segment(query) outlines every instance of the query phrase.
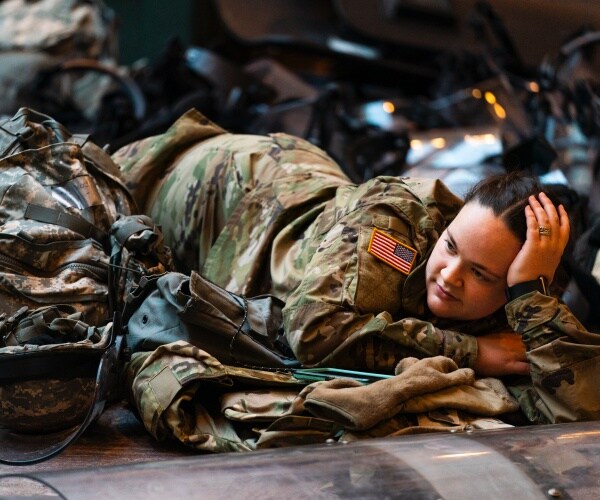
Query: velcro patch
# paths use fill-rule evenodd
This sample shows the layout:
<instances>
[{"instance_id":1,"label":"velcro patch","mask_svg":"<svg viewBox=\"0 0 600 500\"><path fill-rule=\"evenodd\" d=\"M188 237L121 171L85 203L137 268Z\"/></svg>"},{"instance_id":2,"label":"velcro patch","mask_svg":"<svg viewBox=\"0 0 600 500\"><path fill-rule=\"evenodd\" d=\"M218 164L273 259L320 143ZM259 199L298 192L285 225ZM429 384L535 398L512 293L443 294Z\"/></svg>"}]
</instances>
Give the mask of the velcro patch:
<instances>
[{"instance_id":1,"label":"velcro patch","mask_svg":"<svg viewBox=\"0 0 600 500\"><path fill-rule=\"evenodd\" d=\"M377 229L374 229L369 243L368 252L403 273L408 275L412 269L417 254L416 250L406 245Z\"/></svg>"}]
</instances>

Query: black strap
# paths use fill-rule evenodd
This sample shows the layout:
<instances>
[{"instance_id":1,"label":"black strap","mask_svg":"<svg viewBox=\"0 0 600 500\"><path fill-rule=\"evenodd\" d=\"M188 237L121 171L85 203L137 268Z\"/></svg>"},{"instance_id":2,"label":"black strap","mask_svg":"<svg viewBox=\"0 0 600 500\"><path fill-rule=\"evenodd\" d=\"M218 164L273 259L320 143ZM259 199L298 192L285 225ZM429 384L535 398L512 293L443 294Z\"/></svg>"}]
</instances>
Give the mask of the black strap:
<instances>
[{"instance_id":1,"label":"black strap","mask_svg":"<svg viewBox=\"0 0 600 500\"><path fill-rule=\"evenodd\" d=\"M3 342L5 346L14 346L26 344L33 338L38 336L46 331L48 323L57 316L57 311L51 308L47 308L38 311L29 317L29 321L15 323L13 317L9 318L6 323L2 322L2 327L6 324L11 326L10 331L2 337ZM22 313L23 309L27 312L27 308L22 308L16 314Z\"/></svg>"},{"instance_id":2,"label":"black strap","mask_svg":"<svg viewBox=\"0 0 600 500\"><path fill-rule=\"evenodd\" d=\"M91 238L99 242L105 249L108 242L108 234L81 217L54 209L33 204L28 204L23 217L40 222L53 224L70 229L82 235L87 238Z\"/></svg>"},{"instance_id":3,"label":"black strap","mask_svg":"<svg viewBox=\"0 0 600 500\"><path fill-rule=\"evenodd\" d=\"M538 291L545 295L549 295L548 285L544 277L541 276L537 279L528 281L517 284L506 288L506 297L509 302L521 296L534 291Z\"/></svg>"},{"instance_id":4,"label":"black strap","mask_svg":"<svg viewBox=\"0 0 600 500\"><path fill-rule=\"evenodd\" d=\"M26 305L20 308L20 309L10 316L3 312L0 316L0 347L12 345L16 345L19 343L13 341L14 333L13 335L14 326L18 324L19 321L27 315L29 309Z\"/></svg>"},{"instance_id":5,"label":"black strap","mask_svg":"<svg viewBox=\"0 0 600 500\"><path fill-rule=\"evenodd\" d=\"M131 290L125 298L122 314L120 318L123 324L126 325L133 314L147 297L151 293L156 289L159 278L165 275L165 273L161 274L147 275L141 277L136 287Z\"/></svg>"},{"instance_id":6,"label":"black strap","mask_svg":"<svg viewBox=\"0 0 600 500\"><path fill-rule=\"evenodd\" d=\"M131 236L140 232L144 230L149 230L153 231L153 228L136 220L130 220L126 223L121 225L114 235L113 235L116 239L120 246L123 247L127 241Z\"/></svg>"}]
</instances>

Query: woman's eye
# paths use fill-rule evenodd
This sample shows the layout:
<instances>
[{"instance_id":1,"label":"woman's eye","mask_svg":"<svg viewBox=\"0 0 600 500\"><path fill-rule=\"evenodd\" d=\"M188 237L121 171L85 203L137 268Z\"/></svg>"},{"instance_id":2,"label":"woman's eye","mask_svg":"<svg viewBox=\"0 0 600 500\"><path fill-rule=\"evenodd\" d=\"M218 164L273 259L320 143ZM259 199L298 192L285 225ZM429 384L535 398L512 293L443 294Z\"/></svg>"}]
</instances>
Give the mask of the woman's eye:
<instances>
[{"instance_id":1,"label":"woman's eye","mask_svg":"<svg viewBox=\"0 0 600 500\"><path fill-rule=\"evenodd\" d=\"M455 248L451 241L448 239L446 239L446 247L449 252L453 253L455 252Z\"/></svg>"},{"instance_id":2,"label":"woman's eye","mask_svg":"<svg viewBox=\"0 0 600 500\"><path fill-rule=\"evenodd\" d=\"M478 280L487 281L489 281L488 277L483 274L478 270L475 267L473 270L473 273Z\"/></svg>"}]
</instances>

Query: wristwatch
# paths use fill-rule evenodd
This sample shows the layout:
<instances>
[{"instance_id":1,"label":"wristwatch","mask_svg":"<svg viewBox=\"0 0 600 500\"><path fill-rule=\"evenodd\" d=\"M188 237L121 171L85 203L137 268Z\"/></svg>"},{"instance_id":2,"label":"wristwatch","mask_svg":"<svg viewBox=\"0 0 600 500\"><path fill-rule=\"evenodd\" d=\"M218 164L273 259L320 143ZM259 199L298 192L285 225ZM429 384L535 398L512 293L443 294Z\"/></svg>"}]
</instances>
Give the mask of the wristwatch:
<instances>
[{"instance_id":1,"label":"wristwatch","mask_svg":"<svg viewBox=\"0 0 600 500\"><path fill-rule=\"evenodd\" d=\"M538 291L545 295L549 295L549 289L547 281L544 276L539 276L537 279L520 283L506 288L506 297L509 302L521 296L534 291Z\"/></svg>"}]
</instances>

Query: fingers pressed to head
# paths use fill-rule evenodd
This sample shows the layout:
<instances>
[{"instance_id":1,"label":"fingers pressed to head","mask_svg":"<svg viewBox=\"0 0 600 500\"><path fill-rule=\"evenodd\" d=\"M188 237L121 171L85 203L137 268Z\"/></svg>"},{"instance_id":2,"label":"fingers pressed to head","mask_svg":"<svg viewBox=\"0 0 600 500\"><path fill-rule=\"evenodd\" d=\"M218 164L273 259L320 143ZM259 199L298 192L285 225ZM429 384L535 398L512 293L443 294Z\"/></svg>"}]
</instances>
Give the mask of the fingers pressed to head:
<instances>
[{"instance_id":1,"label":"fingers pressed to head","mask_svg":"<svg viewBox=\"0 0 600 500\"><path fill-rule=\"evenodd\" d=\"M549 237L552 233L553 230L558 230L558 215L555 221L551 220L547 213L545 208L535 196L531 196L529 199L529 211L532 215L530 218L528 215L527 224L529 237L535 240L544 241L544 243L548 243ZM540 227L541 228L545 228L550 232L547 234L542 234Z\"/></svg>"},{"instance_id":2,"label":"fingers pressed to head","mask_svg":"<svg viewBox=\"0 0 600 500\"><path fill-rule=\"evenodd\" d=\"M567 211L562 204L558 208L560 220L560 224L559 228L561 239L566 243L568 241L570 233L570 222Z\"/></svg>"},{"instance_id":3,"label":"fingers pressed to head","mask_svg":"<svg viewBox=\"0 0 600 500\"><path fill-rule=\"evenodd\" d=\"M528 233L537 234L538 232L539 223L536 215L532 207L529 205L525 207L525 211L527 228Z\"/></svg>"},{"instance_id":4,"label":"fingers pressed to head","mask_svg":"<svg viewBox=\"0 0 600 500\"><path fill-rule=\"evenodd\" d=\"M545 212L549 219L549 222L554 223L552 222L559 223L559 216L556 207L547 195L542 191L538 197L542 205Z\"/></svg>"},{"instance_id":5,"label":"fingers pressed to head","mask_svg":"<svg viewBox=\"0 0 600 500\"><path fill-rule=\"evenodd\" d=\"M529 205L532 209L535 215L538 225L546 225L549 223L545 208L542 205L538 199L534 196L530 196L529 201Z\"/></svg>"}]
</instances>

